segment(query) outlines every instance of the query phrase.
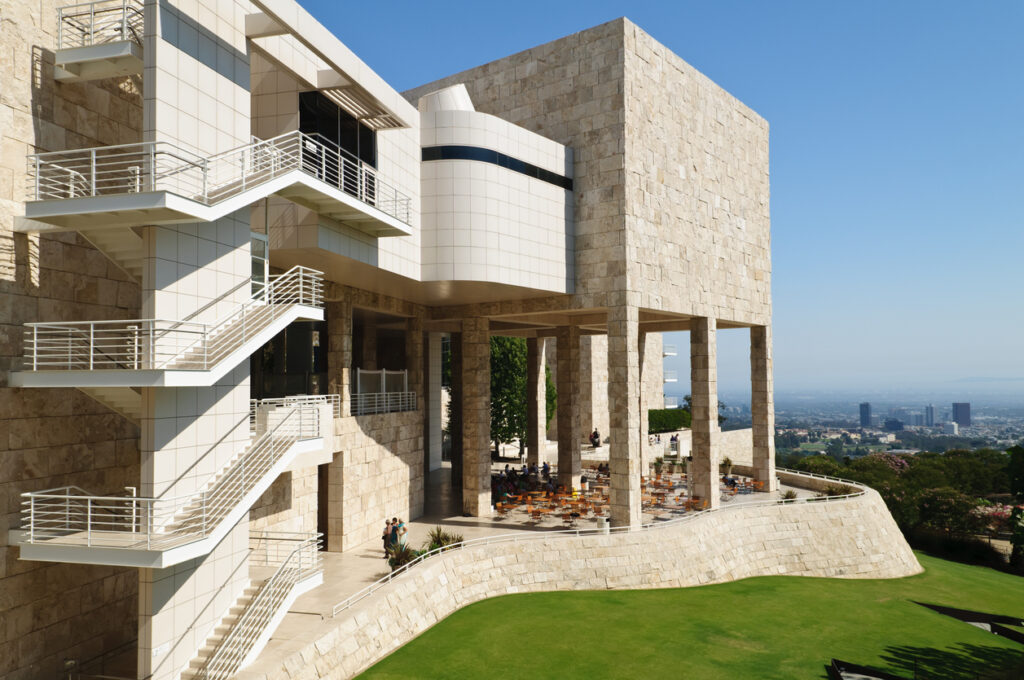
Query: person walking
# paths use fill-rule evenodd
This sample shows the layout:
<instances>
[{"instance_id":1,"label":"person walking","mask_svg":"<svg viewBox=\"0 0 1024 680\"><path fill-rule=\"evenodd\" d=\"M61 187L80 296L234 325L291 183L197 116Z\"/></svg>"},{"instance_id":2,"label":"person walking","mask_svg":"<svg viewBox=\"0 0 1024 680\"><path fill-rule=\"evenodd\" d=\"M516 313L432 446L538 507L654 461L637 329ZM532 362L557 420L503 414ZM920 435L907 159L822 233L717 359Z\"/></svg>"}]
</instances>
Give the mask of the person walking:
<instances>
[{"instance_id":1,"label":"person walking","mask_svg":"<svg viewBox=\"0 0 1024 680\"><path fill-rule=\"evenodd\" d=\"M392 529L392 523L390 519L385 519L385 527L382 535L384 554L384 558L388 559L390 552L390 548Z\"/></svg>"}]
</instances>

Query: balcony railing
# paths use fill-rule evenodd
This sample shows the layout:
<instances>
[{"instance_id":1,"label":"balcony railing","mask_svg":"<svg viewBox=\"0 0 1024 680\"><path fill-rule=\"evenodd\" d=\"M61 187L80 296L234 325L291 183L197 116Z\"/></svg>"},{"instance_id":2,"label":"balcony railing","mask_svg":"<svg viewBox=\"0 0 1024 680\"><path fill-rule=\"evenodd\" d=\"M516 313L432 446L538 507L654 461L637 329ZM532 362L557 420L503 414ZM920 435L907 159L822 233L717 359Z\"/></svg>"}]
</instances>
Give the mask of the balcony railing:
<instances>
[{"instance_id":1,"label":"balcony railing","mask_svg":"<svg viewBox=\"0 0 1024 680\"><path fill-rule=\"evenodd\" d=\"M272 428L252 442L244 452L202 490L188 496L146 498L127 495L97 496L75 486L70 486L22 494L22 526L27 532L27 542L108 548L162 550L200 540L210 535L224 519L263 478L296 442L321 437L319 408L313 405L295 407Z\"/></svg>"},{"instance_id":2,"label":"balcony railing","mask_svg":"<svg viewBox=\"0 0 1024 680\"><path fill-rule=\"evenodd\" d=\"M676 345L672 344L664 344L663 347L663 356L677 356L677 350Z\"/></svg>"},{"instance_id":3,"label":"balcony railing","mask_svg":"<svg viewBox=\"0 0 1024 680\"><path fill-rule=\"evenodd\" d=\"M329 394L325 395L296 395L279 398L271 398L259 400L254 399L250 400L250 432L257 433L257 411L261 408L288 409L296 406L319 405L327 404L331 406L333 417L337 418L341 417L341 394Z\"/></svg>"},{"instance_id":4,"label":"balcony railing","mask_svg":"<svg viewBox=\"0 0 1024 680\"><path fill-rule=\"evenodd\" d=\"M679 400L677 396L664 396L664 408L669 409L678 408L679 404Z\"/></svg>"},{"instance_id":5,"label":"balcony railing","mask_svg":"<svg viewBox=\"0 0 1024 680\"><path fill-rule=\"evenodd\" d=\"M58 50L84 47L122 41L131 41L141 45L143 33L143 3L139 0L100 0L98 1L65 6L58 9Z\"/></svg>"},{"instance_id":6,"label":"balcony railing","mask_svg":"<svg viewBox=\"0 0 1024 680\"><path fill-rule=\"evenodd\" d=\"M406 224L411 221L411 199L380 179L374 169L320 135L292 131L267 140L255 140L250 144L207 157L200 156L167 142L149 142L35 154L28 156L28 194L37 201L166 191L209 206L233 197L289 172L298 171L313 177Z\"/></svg>"},{"instance_id":7,"label":"balcony railing","mask_svg":"<svg viewBox=\"0 0 1024 680\"><path fill-rule=\"evenodd\" d=\"M209 370L261 331L293 305L323 307L322 273L298 265L285 273L271 278L259 292L224 318L209 324L183 320L140 319L78 322L47 322L26 324L24 344L24 368L35 371L56 370Z\"/></svg>"},{"instance_id":8,"label":"balcony railing","mask_svg":"<svg viewBox=\"0 0 1024 680\"><path fill-rule=\"evenodd\" d=\"M417 397L415 392L406 391L404 392L370 393L356 394L351 395L351 401L352 415L366 415L410 411L417 409Z\"/></svg>"},{"instance_id":9,"label":"balcony railing","mask_svg":"<svg viewBox=\"0 0 1024 680\"><path fill-rule=\"evenodd\" d=\"M416 393L408 390L408 370L369 370L356 369L354 391L351 397L351 405L352 415L364 415L416 410Z\"/></svg>"},{"instance_id":10,"label":"balcony railing","mask_svg":"<svg viewBox=\"0 0 1024 680\"><path fill-rule=\"evenodd\" d=\"M668 383L669 382L677 382L677 372L674 370L664 371L663 378L664 382Z\"/></svg>"},{"instance_id":11,"label":"balcony railing","mask_svg":"<svg viewBox=\"0 0 1024 680\"><path fill-rule=\"evenodd\" d=\"M322 571L320 548L322 534L295 534L279 532L250 532L250 566L277 566L277 571L262 586L234 625L221 641L207 662L193 677L197 680L220 680L229 678L243 665L258 641L269 633L268 627L296 585Z\"/></svg>"}]
</instances>

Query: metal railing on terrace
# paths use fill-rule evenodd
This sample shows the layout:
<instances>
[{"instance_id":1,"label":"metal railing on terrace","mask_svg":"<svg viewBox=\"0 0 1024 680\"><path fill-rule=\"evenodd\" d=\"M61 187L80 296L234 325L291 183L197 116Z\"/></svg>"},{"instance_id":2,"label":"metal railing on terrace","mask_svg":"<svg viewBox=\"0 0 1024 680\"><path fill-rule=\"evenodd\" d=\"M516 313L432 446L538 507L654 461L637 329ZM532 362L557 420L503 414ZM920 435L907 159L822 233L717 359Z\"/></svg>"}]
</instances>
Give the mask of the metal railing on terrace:
<instances>
[{"instance_id":1,"label":"metal railing on terrace","mask_svg":"<svg viewBox=\"0 0 1024 680\"><path fill-rule=\"evenodd\" d=\"M677 372L674 370L664 371L663 378L664 382L677 382Z\"/></svg>"},{"instance_id":2,"label":"metal railing on terrace","mask_svg":"<svg viewBox=\"0 0 1024 680\"><path fill-rule=\"evenodd\" d=\"M73 322L26 323L23 368L34 371L59 370L209 370L264 329L293 305L323 307L323 281L321 272L297 266L278 276L270 277L267 284L246 302L216 322L202 323L184 320L140 319Z\"/></svg>"},{"instance_id":3,"label":"metal railing on terrace","mask_svg":"<svg viewBox=\"0 0 1024 680\"><path fill-rule=\"evenodd\" d=\"M676 345L672 344L663 344L663 356L677 356L677 349Z\"/></svg>"},{"instance_id":4,"label":"metal railing on terrace","mask_svg":"<svg viewBox=\"0 0 1024 680\"><path fill-rule=\"evenodd\" d=\"M75 4L58 8L58 34L57 49L69 49L125 41L130 41L141 45L144 25L143 4L140 0L100 0L93 2Z\"/></svg>"},{"instance_id":5,"label":"metal railing on terrace","mask_svg":"<svg viewBox=\"0 0 1024 680\"><path fill-rule=\"evenodd\" d=\"M376 170L320 135L293 131L265 140L254 139L250 144L207 157L203 157L167 142L149 142L34 154L28 156L28 193L35 201L166 191L209 206L233 197L289 172L298 171L315 178L406 224L411 221L411 199L378 177Z\"/></svg>"},{"instance_id":6,"label":"metal railing on terrace","mask_svg":"<svg viewBox=\"0 0 1024 680\"><path fill-rule=\"evenodd\" d=\"M146 498L129 495L95 496L75 485L22 494L22 527L27 533L27 542L110 548L161 550L200 540L211 534L221 522L263 478L297 441L321 437L319 405L309 404L294 407L269 430L257 438L226 468L210 478L202 489L191 495Z\"/></svg>"},{"instance_id":7,"label":"metal railing on terrace","mask_svg":"<svg viewBox=\"0 0 1024 680\"><path fill-rule=\"evenodd\" d=\"M300 406L330 404L334 418L341 418L341 394L328 394L326 395L296 395L278 398L256 399L250 400L250 431L255 434L257 430L257 412L259 408L285 409Z\"/></svg>"},{"instance_id":8,"label":"metal railing on terrace","mask_svg":"<svg viewBox=\"0 0 1024 680\"><path fill-rule=\"evenodd\" d=\"M806 473L777 467L777 471L797 476L836 482L854 489L851 493L832 496L823 496L789 499L777 499L722 506L718 508L695 511L674 519L646 524L636 527L620 527L539 531L523 531L472 539L442 547L425 553L335 605L332 610L332 618L343 612L387 585L394 579L419 564L444 552L501 543L515 543L556 538L566 538L646 531L656 531L694 521L710 514L752 508L801 503L836 502L862 496L866 493L865 487L857 482L811 473Z\"/></svg>"},{"instance_id":9,"label":"metal railing on terrace","mask_svg":"<svg viewBox=\"0 0 1024 680\"><path fill-rule=\"evenodd\" d=\"M417 394L408 390L408 370L376 370L372 371L357 369L355 373L355 381L354 390L351 396L351 415L366 415L416 410L417 406Z\"/></svg>"},{"instance_id":10,"label":"metal railing on terrace","mask_svg":"<svg viewBox=\"0 0 1024 680\"><path fill-rule=\"evenodd\" d=\"M250 564L254 566L277 566L277 571L260 587L259 591L204 665L193 677L197 680L219 680L231 677L242 665L296 585L323 570L320 549L322 534L307 534L276 532L250 532Z\"/></svg>"}]
</instances>

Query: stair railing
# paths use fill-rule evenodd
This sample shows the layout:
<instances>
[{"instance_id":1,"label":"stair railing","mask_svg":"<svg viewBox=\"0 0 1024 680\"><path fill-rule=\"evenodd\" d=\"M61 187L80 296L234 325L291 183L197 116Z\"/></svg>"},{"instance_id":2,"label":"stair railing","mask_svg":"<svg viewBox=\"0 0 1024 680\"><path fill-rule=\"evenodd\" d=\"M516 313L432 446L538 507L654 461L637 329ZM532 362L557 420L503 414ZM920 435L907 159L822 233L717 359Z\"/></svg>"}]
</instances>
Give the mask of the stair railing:
<instances>
[{"instance_id":1,"label":"stair railing","mask_svg":"<svg viewBox=\"0 0 1024 680\"><path fill-rule=\"evenodd\" d=\"M183 320L141 319L74 322L42 322L25 324L23 367L27 370L161 370L209 370L260 332L270 323L283 315L294 305L323 307L323 278L321 272L297 265L281 275L272 277L260 291L220 320L210 324Z\"/></svg>"},{"instance_id":2,"label":"stair railing","mask_svg":"<svg viewBox=\"0 0 1024 680\"><path fill-rule=\"evenodd\" d=\"M260 532L250 532L251 564L268 567L279 561L278 569L263 585L202 668L195 675L196 680L220 680L229 678L240 669L281 608L296 585L322 571L322 559L320 553L322 534L295 534ZM281 559L281 554L290 549Z\"/></svg>"},{"instance_id":3,"label":"stair railing","mask_svg":"<svg viewBox=\"0 0 1024 680\"><path fill-rule=\"evenodd\" d=\"M319 404L310 403L295 406L249 445L244 452L216 474L211 476L204 487L192 494L173 497L140 497L128 495L92 495L78 487L69 486L22 494L22 526L27 529L29 543L41 542L90 547L161 550L199 540L211 534L221 522L263 478L297 441L321 437Z\"/></svg>"}]
</instances>

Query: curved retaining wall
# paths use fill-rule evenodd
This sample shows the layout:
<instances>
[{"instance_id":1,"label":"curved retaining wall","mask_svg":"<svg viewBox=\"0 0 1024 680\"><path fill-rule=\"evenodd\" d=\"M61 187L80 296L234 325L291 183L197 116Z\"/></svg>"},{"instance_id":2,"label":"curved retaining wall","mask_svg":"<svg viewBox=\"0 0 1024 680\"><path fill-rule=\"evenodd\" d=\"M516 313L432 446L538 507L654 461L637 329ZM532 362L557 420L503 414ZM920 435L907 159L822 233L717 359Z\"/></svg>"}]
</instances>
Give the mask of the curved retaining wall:
<instances>
[{"instance_id":1,"label":"curved retaining wall","mask_svg":"<svg viewBox=\"0 0 1024 680\"><path fill-rule=\"evenodd\" d=\"M879 495L868 488L862 496L824 502L737 506L652 530L575 537L557 536L454 550L425 561L359 603L310 629L309 643L280 663L258 663L239 674L238 678L299 679L352 677L461 607L483 599L511 593L568 590L664 588L703 585L765 575L790 575L851 578L897 578L923 571Z\"/></svg>"}]
</instances>

